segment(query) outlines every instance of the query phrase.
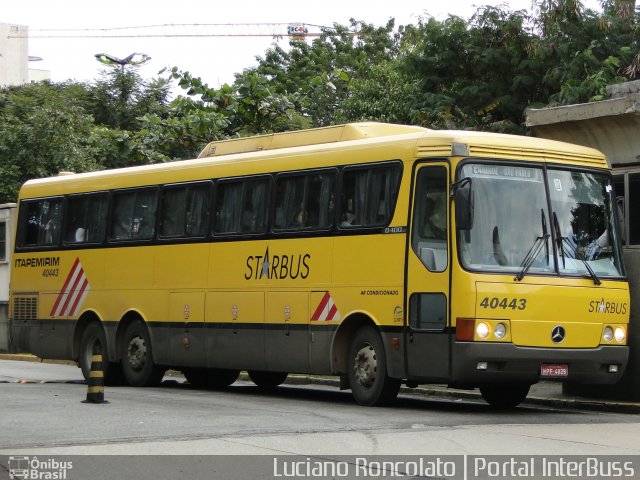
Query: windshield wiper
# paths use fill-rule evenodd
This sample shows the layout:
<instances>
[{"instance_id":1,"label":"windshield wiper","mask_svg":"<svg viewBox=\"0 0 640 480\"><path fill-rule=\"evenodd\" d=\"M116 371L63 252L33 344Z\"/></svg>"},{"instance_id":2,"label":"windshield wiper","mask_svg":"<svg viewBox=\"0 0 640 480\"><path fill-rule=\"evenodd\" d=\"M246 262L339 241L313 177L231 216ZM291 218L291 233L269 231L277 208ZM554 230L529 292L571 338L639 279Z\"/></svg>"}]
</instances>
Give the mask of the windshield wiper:
<instances>
[{"instance_id":1,"label":"windshield wiper","mask_svg":"<svg viewBox=\"0 0 640 480\"><path fill-rule=\"evenodd\" d=\"M568 252L572 254L574 259L581 260L596 286L602 284L599 278L587 261L583 258L578 258L577 247L572 244L568 237L563 237L560 233L559 223L555 211L554 214L554 224L556 235L556 240L558 249L563 261L563 268L566 268L565 255L565 244L568 248Z\"/></svg>"},{"instance_id":2,"label":"windshield wiper","mask_svg":"<svg viewBox=\"0 0 640 480\"><path fill-rule=\"evenodd\" d=\"M564 252L563 243L564 238L561 234L558 220L555 212L553 212L553 220L555 233L556 237L555 241L559 256L560 254L562 258L562 268L566 268L566 264Z\"/></svg>"},{"instance_id":3,"label":"windshield wiper","mask_svg":"<svg viewBox=\"0 0 640 480\"><path fill-rule=\"evenodd\" d=\"M524 277L531 266L537 257L542 248L546 243L550 235L546 233L541 236L537 237L533 244L527 253L520 266L521 269L514 279L516 281L521 281Z\"/></svg>"},{"instance_id":4,"label":"windshield wiper","mask_svg":"<svg viewBox=\"0 0 640 480\"><path fill-rule=\"evenodd\" d=\"M600 285L601 283L600 279L589 264L587 260L583 258L578 258L577 250L575 246L571 243L567 237L562 237L563 248L565 244L570 248L571 253L573 253L573 258L581 261L584 265L589 274L593 280L595 285Z\"/></svg>"},{"instance_id":5,"label":"windshield wiper","mask_svg":"<svg viewBox=\"0 0 640 480\"><path fill-rule=\"evenodd\" d=\"M548 233L545 214L543 209L541 209L542 236L537 237L533 244L528 251L520 265L521 269L514 279L516 281L520 281L522 280L537 257L543 245L545 246L547 265L548 263L548 257L549 253L547 241L550 235Z\"/></svg>"}]
</instances>

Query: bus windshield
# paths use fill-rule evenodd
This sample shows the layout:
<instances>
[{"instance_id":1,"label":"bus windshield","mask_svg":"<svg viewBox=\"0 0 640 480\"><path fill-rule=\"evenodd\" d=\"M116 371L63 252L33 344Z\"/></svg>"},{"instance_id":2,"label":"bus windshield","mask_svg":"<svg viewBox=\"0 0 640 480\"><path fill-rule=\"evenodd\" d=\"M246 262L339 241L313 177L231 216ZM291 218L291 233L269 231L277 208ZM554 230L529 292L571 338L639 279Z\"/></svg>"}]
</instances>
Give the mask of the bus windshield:
<instances>
[{"instance_id":1,"label":"bus windshield","mask_svg":"<svg viewBox=\"0 0 640 480\"><path fill-rule=\"evenodd\" d=\"M460 178L471 177L474 202L474 217L472 227L459 233L460 258L464 267L473 270L515 273L518 280L527 274L556 274L556 264L560 275L591 276L597 284L600 277L621 277L623 273L620 258L620 246L614 219L611 181L606 174L556 169L549 169L545 172L542 168L488 164L465 164L462 169Z\"/></svg>"}]
</instances>

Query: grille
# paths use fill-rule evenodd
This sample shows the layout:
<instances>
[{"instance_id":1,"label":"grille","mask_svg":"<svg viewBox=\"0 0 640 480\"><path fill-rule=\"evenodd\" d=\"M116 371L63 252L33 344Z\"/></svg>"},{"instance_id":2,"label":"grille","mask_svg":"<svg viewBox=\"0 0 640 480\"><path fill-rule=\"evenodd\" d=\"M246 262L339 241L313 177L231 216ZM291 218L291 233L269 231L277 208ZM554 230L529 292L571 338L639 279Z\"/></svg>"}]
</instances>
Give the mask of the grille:
<instances>
[{"instance_id":1,"label":"grille","mask_svg":"<svg viewBox=\"0 0 640 480\"><path fill-rule=\"evenodd\" d=\"M13 301L13 320L36 320L38 312L38 296L14 296Z\"/></svg>"},{"instance_id":2,"label":"grille","mask_svg":"<svg viewBox=\"0 0 640 480\"><path fill-rule=\"evenodd\" d=\"M441 145L419 145L417 148L417 156L420 157L444 156L446 157L451 156L452 152L452 148L451 144L443 144Z\"/></svg>"},{"instance_id":3,"label":"grille","mask_svg":"<svg viewBox=\"0 0 640 480\"><path fill-rule=\"evenodd\" d=\"M551 162L583 163L599 167L607 167L607 161L602 157L592 156L584 154L559 151L530 149L525 147L507 147L495 145L490 146L470 145L469 152L471 156L486 157L497 157L532 160Z\"/></svg>"}]
</instances>

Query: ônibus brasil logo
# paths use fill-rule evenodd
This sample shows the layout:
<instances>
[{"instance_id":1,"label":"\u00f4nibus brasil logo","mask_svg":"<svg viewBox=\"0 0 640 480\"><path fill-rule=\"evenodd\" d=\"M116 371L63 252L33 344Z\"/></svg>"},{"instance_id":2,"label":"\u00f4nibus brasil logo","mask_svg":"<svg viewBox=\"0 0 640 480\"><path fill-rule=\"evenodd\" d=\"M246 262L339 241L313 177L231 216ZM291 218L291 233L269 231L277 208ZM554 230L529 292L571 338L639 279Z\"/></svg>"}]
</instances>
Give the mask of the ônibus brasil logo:
<instances>
[{"instance_id":1,"label":"\u00f4nibus brasil logo","mask_svg":"<svg viewBox=\"0 0 640 480\"><path fill-rule=\"evenodd\" d=\"M68 471L72 469L73 465L71 461L61 461L51 458L42 460L37 457L19 456L10 456L8 461L9 473L9 479L14 480L68 480Z\"/></svg>"}]
</instances>

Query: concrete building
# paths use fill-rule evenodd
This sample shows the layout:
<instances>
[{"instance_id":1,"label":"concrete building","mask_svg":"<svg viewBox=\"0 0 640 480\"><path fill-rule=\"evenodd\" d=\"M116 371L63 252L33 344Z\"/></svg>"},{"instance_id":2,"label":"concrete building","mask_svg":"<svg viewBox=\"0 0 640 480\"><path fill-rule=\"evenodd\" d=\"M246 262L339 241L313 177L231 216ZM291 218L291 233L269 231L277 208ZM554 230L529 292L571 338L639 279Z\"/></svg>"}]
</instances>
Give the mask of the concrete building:
<instances>
[{"instance_id":1,"label":"concrete building","mask_svg":"<svg viewBox=\"0 0 640 480\"><path fill-rule=\"evenodd\" d=\"M606 154L613 169L616 195L624 199L624 222L625 226L624 251L625 264L631 288L631 320L629 339L631 348L630 365L623 381L612 393L627 398L640 399L640 80L606 87L609 99L597 102L540 109L529 109L526 114L526 124L535 136L574 143L597 148Z\"/></svg>"},{"instance_id":2,"label":"concrete building","mask_svg":"<svg viewBox=\"0 0 640 480\"><path fill-rule=\"evenodd\" d=\"M44 70L29 70L29 63L30 59L28 49L28 27L19 25L0 23L0 88L12 85L20 85L31 82L46 80L50 78L49 72Z\"/></svg>"}]
</instances>

